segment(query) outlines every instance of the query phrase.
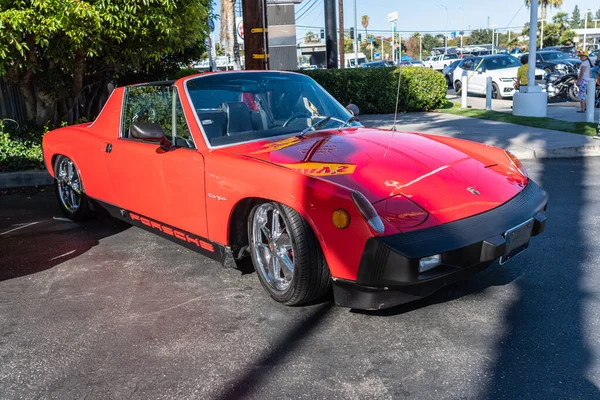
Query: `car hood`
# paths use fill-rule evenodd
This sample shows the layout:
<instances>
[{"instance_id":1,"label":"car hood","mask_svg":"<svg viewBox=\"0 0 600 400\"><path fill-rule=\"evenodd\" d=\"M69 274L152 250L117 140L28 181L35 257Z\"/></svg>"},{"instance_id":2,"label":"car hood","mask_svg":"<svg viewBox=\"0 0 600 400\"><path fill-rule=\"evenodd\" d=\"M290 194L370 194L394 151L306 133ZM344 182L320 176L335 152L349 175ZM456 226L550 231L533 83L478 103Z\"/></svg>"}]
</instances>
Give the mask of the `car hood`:
<instances>
[{"instance_id":1,"label":"car hood","mask_svg":"<svg viewBox=\"0 0 600 400\"><path fill-rule=\"evenodd\" d=\"M238 146L230 150L237 153L294 170L299 173L330 181L361 192L373 203L398 195L405 196L438 219L442 223L462 218L492 209L511 199L526 186L527 178L489 167L497 164L493 162L483 162L454 147L420 134L365 128L353 128L340 131L323 131L300 137L293 137L277 141L264 141ZM500 163L508 161L500 151L503 158Z\"/></svg>"},{"instance_id":2,"label":"car hood","mask_svg":"<svg viewBox=\"0 0 600 400\"><path fill-rule=\"evenodd\" d=\"M556 65L561 64L567 64L580 65L581 63L581 61L577 59L557 59L553 60L550 60L543 62L547 64L552 64Z\"/></svg>"}]
</instances>

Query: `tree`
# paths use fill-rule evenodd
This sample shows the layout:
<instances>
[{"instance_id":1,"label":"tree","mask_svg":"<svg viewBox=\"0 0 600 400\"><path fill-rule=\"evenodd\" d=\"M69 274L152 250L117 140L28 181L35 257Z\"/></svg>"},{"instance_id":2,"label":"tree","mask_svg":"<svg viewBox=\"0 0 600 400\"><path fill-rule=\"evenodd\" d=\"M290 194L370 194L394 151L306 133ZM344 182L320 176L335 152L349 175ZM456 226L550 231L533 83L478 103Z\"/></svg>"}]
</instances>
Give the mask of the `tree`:
<instances>
[{"instance_id":1,"label":"tree","mask_svg":"<svg viewBox=\"0 0 600 400\"><path fill-rule=\"evenodd\" d=\"M469 45L487 44L491 44L492 42L492 30L490 29L478 29L473 31L472 31L470 36Z\"/></svg>"},{"instance_id":2,"label":"tree","mask_svg":"<svg viewBox=\"0 0 600 400\"><path fill-rule=\"evenodd\" d=\"M430 34L425 34L422 38L422 43L423 49L427 51L428 55L432 50L432 49L436 47L440 47L440 43L439 39Z\"/></svg>"},{"instance_id":3,"label":"tree","mask_svg":"<svg viewBox=\"0 0 600 400\"><path fill-rule=\"evenodd\" d=\"M369 24L370 19L368 15L363 15L361 18L361 23L363 27L365 30L365 39L368 35L367 28Z\"/></svg>"},{"instance_id":4,"label":"tree","mask_svg":"<svg viewBox=\"0 0 600 400\"><path fill-rule=\"evenodd\" d=\"M547 9L548 7L553 8L560 8L561 5L562 7L563 0L538 0L538 4L542 5L541 6L540 15L541 19L546 19L547 15ZM531 0L525 0L526 5L530 7L531 1Z\"/></svg>"},{"instance_id":5,"label":"tree","mask_svg":"<svg viewBox=\"0 0 600 400\"><path fill-rule=\"evenodd\" d=\"M127 74L144 72L163 76L174 68L198 58L204 48L204 40L208 32L207 21L211 13L210 0L183 0L176 3L170 0L28 0L2 0L0 10L0 76L20 91L24 100L27 118L40 127L51 121L66 120L70 122L81 116L92 116L99 111L107 95L106 82Z\"/></svg>"},{"instance_id":6,"label":"tree","mask_svg":"<svg viewBox=\"0 0 600 400\"><path fill-rule=\"evenodd\" d=\"M600 8L596 11L595 15L595 19L600 19Z\"/></svg>"},{"instance_id":7,"label":"tree","mask_svg":"<svg viewBox=\"0 0 600 400\"><path fill-rule=\"evenodd\" d=\"M578 5L575 5L574 9L572 13L570 24L571 29L576 29L580 27L581 25L581 18L580 11Z\"/></svg>"},{"instance_id":8,"label":"tree","mask_svg":"<svg viewBox=\"0 0 600 400\"><path fill-rule=\"evenodd\" d=\"M234 67L235 71L241 69L241 62L239 50L239 45L237 37L237 28L235 20L235 6L236 0L221 0L221 15L220 40L227 42L227 52L233 56Z\"/></svg>"},{"instance_id":9,"label":"tree","mask_svg":"<svg viewBox=\"0 0 600 400\"><path fill-rule=\"evenodd\" d=\"M305 43L311 43L316 40L315 39L314 37L316 35L311 31L307 31L304 38Z\"/></svg>"}]
</instances>

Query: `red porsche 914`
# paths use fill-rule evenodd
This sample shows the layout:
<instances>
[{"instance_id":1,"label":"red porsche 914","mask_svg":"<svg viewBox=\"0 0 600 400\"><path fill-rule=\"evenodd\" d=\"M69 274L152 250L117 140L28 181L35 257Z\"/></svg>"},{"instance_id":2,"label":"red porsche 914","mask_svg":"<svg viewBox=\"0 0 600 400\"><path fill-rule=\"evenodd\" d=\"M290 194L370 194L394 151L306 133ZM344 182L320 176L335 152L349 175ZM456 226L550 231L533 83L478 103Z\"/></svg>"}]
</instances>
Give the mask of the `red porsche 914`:
<instances>
[{"instance_id":1,"label":"red porsche 914","mask_svg":"<svg viewBox=\"0 0 600 400\"><path fill-rule=\"evenodd\" d=\"M358 120L358 107L351 105L345 108L312 79L301 74L270 71L206 73L174 81L135 85L115 89L98 118L92 123L66 127L49 132L42 141L47 169L54 178L58 203L69 219L82 220L98 205L108 210L113 216L160 235L234 268L244 257L250 257L262 286L274 300L291 306L319 299L332 288L336 304L359 309L381 309L418 299L486 267L497 260L504 263L528 247L531 237L544 231L548 194L531 180L521 162L508 151L455 138L362 127Z\"/></svg>"}]
</instances>

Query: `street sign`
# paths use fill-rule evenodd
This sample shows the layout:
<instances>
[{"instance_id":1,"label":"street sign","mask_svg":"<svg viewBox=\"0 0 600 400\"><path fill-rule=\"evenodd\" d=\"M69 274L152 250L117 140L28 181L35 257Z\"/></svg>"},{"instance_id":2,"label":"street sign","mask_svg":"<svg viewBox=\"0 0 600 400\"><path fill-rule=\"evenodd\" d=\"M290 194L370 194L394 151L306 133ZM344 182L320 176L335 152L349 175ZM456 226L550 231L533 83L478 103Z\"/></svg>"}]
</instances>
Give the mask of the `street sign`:
<instances>
[{"instance_id":1,"label":"street sign","mask_svg":"<svg viewBox=\"0 0 600 400\"><path fill-rule=\"evenodd\" d=\"M244 34L243 19L239 17L237 18L236 19L236 24L238 37L239 41L240 39L243 43L244 39Z\"/></svg>"},{"instance_id":2,"label":"street sign","mask_svg":"<svg viewBox=\"0 0 600 400\"><path fill-rule=\"evenodd\" d=\"M395 12L388 14L388 22L393 22L398 20L398 12Z\"/></svg>"},{"instance_id":3,"label":"street sign","mask_svg":"<svg viewBox=\"0 0 600 400\"><path fill-rule=\"evenodd\" d=\"M375 52L374 55L375 58L379 58L381 55L381 53L379 52Z\"/></svg>"},{"instance_id":4,"label":"street sign","mask_svg":"<svg viewBox=\"0 0 600 400\"><path fill-rule=\"evenodd\" d=\"M370 38L366 41L369 43L373 43L374 41L374 39L372 38Z\"/></svg>"}]
</instances>

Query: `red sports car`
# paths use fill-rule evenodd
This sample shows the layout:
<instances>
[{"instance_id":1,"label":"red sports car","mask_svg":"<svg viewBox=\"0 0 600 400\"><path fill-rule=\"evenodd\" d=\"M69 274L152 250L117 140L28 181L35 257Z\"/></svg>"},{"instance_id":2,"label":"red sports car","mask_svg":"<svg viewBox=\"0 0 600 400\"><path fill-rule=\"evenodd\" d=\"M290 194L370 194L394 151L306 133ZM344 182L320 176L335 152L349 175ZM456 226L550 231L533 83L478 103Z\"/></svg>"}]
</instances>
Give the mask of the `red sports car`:
<instances>
[{"instance_id":1,"label":"red sports car","mask_svg":"<svg viewBox=\"0 0 600 400\"><path fill-rule=\"evenodd\" d=\"M174 81L136 85L116 89L95 122L58 129L44 136L43 149L47 168L54 178L58 201L65 214L76 221L85 218L97 204L107 209L113 216L172 240L234 268L243 257L251 257L261 283L271 297L287 305L303 304L321 297L332 287L336 304L359 309L380 309L418 299L488 266L498 258L502 264L526 248L532 237L544 231L548 194L527 177L527 171L512 154L501 149L452 138L363 127L357 120L357 106L343 107L312 79L296 73L247 71L198 75Z\"/></svg>"}]
</instances>

